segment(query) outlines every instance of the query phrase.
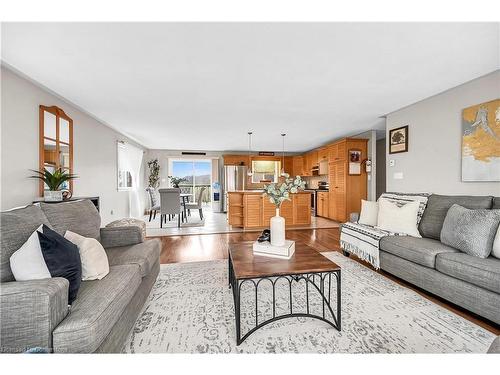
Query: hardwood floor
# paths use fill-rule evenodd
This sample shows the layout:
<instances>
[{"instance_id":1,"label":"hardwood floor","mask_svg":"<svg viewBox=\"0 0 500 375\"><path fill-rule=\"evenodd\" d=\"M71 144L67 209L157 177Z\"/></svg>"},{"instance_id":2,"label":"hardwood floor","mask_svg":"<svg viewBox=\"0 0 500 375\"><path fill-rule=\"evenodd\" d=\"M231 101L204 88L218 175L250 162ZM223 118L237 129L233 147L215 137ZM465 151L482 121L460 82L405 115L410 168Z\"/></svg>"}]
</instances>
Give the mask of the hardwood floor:
<instances>
[{"instance_id":1,"label":"hardwood floor","mask_svg":"<svg viewBox=\"0 0 500 375\"><path fill-rule=\"evenodd\" d=\"M204 261L227 259L229 244L245 241L254 241L258 234L254 232L241 233L173 236L158 237L162 242L162 251L160 258L161 264ZM340 251L338 227L333 229L299 230L287 230L287 238L299 242L306 244L320 252L327 251ZM500 335L500 325L487 321L440 298L430 294L398 278L383 271L376 271L403 286L408 287L424 297L490 331L496 335ZM351 255L351 258L368 267L373 268L368 264Z\"/></svg>"}]
</instances>

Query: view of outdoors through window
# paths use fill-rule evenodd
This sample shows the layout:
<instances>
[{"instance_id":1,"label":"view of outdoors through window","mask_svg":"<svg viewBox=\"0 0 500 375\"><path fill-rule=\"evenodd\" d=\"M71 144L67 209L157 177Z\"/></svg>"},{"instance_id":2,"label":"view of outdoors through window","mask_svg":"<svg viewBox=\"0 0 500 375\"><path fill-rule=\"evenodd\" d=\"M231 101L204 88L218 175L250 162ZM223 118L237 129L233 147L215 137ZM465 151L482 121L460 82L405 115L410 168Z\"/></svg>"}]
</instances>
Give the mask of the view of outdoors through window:
<instances>
[{"instance_id":1,"label":"view of outdoors through window","mask_svg":"<svg viewBox=\"0 0 500 375\"><path fill-rule=\"evenodd\" d=\"M170 175L174 177L181 177L186 180L179 184L182 193L192 194L189 201L197 201L200 192L202 188L205 188L202 198L202 202L206 203L210 202L211 192L211 173L212 169L211 160L172 160L171 162Z\"/></svg>"}]
</instances>

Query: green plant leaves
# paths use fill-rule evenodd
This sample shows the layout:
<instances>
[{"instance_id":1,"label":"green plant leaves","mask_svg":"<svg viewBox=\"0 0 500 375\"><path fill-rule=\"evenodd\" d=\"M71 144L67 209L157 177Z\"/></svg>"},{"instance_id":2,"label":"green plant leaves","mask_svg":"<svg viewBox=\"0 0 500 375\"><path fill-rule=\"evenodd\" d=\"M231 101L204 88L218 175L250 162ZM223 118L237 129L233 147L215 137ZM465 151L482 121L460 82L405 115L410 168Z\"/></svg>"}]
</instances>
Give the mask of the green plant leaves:
<instances>
[{"instance_id":1,"label":"green plant leaves","mask_svg":"<svg viewBox=\"0 0 500 375\"><path fill-rule=\"evenodd\" d=\"M295 179L290 179L288 174L284 174L285 181L282 184L274 183L264 186L264 195L269 197L270 202L274 204L279 208L285 200L291 200L290 195L291 194L297 193L305 188L305 181L302 181L301 177L297 175Z\"/></svg>"},{"instance_id":2,"label":"green plant leaves","mask_svg":"<svg viewBox=\"0 0 500 375\"><path fill-rule=\"evenodd\" d=\"M46 169L42 171L34 170L30 170L38 175L30 176L28 178L33 178L41 180L48 186L49 190L53 191L57 191L61 186L64 182L72 180L79 177L77 175L68 173L68 172L59 168L54 171L53 173Z\"/></svg>"}]
</instances>

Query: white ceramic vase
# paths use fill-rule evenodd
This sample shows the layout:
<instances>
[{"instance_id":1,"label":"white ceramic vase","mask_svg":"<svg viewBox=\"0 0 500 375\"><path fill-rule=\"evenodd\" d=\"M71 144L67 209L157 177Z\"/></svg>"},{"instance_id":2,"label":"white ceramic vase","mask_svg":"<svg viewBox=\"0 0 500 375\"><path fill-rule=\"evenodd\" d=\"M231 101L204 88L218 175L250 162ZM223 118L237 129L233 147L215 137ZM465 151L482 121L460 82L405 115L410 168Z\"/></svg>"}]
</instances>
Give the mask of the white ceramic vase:
<instances>
[{"instance_id":1,"label":"white ceramic vase","mask_svg":"<svg viewBox=\"0 0 500 375\"><path fill-rule=\"evenodd\" d=\"M271 245L276 246L285 246L285 219L279 215L281 214L278 207L276 210L276 215L270 219L271 242Z\"/></svg>"}]
</instances>

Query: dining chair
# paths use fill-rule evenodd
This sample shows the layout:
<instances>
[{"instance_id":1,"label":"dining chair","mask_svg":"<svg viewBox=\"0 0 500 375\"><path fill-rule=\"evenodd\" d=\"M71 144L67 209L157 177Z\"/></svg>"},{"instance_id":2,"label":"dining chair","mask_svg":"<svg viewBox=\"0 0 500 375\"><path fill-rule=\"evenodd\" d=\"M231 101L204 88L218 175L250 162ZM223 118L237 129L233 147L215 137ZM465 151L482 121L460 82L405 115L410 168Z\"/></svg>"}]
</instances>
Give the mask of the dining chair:
<instances>
[{"instance_id":1,"label":"dining chair","mask_svg":"<svg viewBox=\"0 0 500 375\"><path fill-rule=\"evenodd\" d=\"M178 215L178 227L180 227L181 221L181 215L183 215L183 209L181 208L180 195L180 188L165 188L159 189L160 197L160 229L164 221L166 222L167 215L171 216L172 215Z\"/></svg>"},{"instance_id":2,"label":"dining chair","mask_svg":"<svg viewBox=\"0 0 500 375\"><path fill-rule=\"evenodd\" d=\"M153 218L153 221L156 217L156 214L159 209L160 211L160 203L158 198L157 191L156 189L152 187L147 187L146 190L148 194L150 207L149 210L149 221L150 223Z\"/></svg>"},{"instance_id":3,"label":"dining chair","mask_svg":"<svg viewBox=\"0 0 500 375\"><path fill-rule=\"evenodd\" d=\"M206 190L206 187L202 187L199 192L198 194L197 201L195 202L186 204L185 207L188 211L188 214L190 214L190 210L193 209L193 210L196 209L199 211L200 219L201 220L203 220L202 200L203 195L205 190Z\"/></svg>"}]
</instances>

